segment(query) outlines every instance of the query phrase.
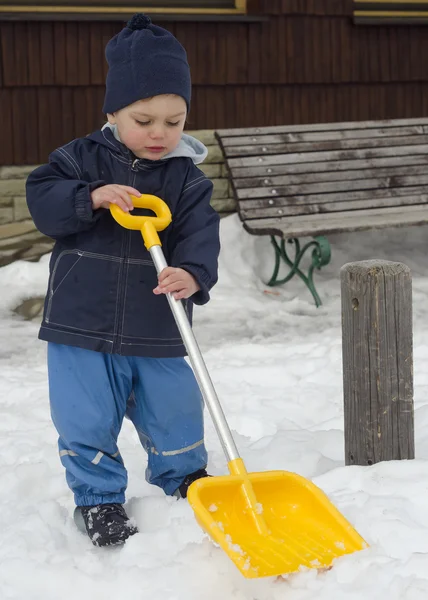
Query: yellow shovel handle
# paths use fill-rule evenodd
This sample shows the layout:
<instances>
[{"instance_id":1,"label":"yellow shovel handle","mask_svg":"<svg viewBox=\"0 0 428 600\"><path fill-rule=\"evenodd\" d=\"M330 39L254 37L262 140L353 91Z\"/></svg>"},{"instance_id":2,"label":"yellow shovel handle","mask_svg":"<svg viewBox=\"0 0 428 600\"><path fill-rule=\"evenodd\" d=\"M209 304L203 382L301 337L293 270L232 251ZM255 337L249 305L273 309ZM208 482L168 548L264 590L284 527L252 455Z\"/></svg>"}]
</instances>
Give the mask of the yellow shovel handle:
<instances>
[{"instance_id":1,"label":"yellow shovel handle","mask_svg":"<svg viewBox=\"0 0 428 600\"><path fill-rule=\"evenodd\" d=\"M136 230L140 230L146 247L149 251L152 246L161 245L157 232L165 229L171 223L172 219L170 210L166 203L157 196L147 194L143 194L139 197L131 195L131 197L134 207L148 209L154 212L157 216L139 216L130 214L125 212L115 204L110 204L110 210L113 217L120 225L128 229Z\"/></svg>"}]
</instances>

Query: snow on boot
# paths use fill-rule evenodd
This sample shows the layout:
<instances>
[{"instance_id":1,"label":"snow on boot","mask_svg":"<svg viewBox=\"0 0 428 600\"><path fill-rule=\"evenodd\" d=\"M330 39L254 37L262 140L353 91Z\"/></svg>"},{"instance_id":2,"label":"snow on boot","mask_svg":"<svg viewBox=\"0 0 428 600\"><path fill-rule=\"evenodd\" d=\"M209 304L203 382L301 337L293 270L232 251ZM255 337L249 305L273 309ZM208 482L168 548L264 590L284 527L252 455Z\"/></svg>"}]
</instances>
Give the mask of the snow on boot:
<instances>
[{"instance_id":1,"label":"snow on boot","mask_svg":"<svg viewBox=\"0 0 428 600\"><path fill-rule=\"evenodd\" d=\"M79 507L85 526L87 534L95 546L109 546L122 544L132 535L139 531L130 521L122 505L117 503L110 504L102 504L94 506L81 506Z\"/></svg>"},{"instance_id":2,"label":"snow on boot","mask_svg":"<svg viewBox=\"0 0 428 600\"><path fill-rule=\"evenodd\" d=\"M192 483L198 479L206 477L210 477L205 469L199 469L199 470L186 476L184 480L177 490L175 491L173 495L179 498L186 498L188 489Z\"/></svg>"}]
</instances>

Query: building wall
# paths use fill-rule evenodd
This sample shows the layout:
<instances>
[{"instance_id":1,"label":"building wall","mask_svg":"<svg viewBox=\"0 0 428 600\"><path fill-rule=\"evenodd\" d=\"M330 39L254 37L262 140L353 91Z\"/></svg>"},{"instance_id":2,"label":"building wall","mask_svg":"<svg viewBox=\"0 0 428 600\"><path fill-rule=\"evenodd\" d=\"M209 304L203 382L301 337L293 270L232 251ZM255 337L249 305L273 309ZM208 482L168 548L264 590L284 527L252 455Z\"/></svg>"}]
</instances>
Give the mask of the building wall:
<instances>
[{"instance_id":1,"label":"building wall","mask_svg":"<svg viewBox=\"0 0 428 600\"><path fill-rule=\"evenodd\" d=\"M428 116L428 73L424 59L428 54L428 29L422 26L371 26L353 25L353 0L248 0L250 14L263 20L247 22L166 22L161 24L172 31L186 46L193 73L194 93L188 128L197 130L288 124ZM101 111L106 70L104 45L123 25L117 22L0 22L0 104L2 112L2 142L0 146L0 165L32 165L45 161L50 151L75 137L86 135L105 121Z\"/></svg>"}]
</instances>

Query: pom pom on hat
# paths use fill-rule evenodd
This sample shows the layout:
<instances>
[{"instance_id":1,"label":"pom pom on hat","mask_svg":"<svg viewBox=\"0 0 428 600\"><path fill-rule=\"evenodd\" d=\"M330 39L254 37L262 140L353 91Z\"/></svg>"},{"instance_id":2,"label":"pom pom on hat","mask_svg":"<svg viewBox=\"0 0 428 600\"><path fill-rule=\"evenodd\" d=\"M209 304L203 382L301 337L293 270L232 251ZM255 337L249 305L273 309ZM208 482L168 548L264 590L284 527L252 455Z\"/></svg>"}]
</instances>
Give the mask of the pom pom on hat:
<instances>
[{"instance_id":1,"label":"pom pom on hat","mask_svg":"<svg viewBox=\"0 0 428 600\"><path fill-rule=\"evenodd\" d=\"M142 13L137 13L127 22L127 27L132 30L138 30L147 29L152 23L151 18L146 15Z\"/></svg>"}]
</instances>

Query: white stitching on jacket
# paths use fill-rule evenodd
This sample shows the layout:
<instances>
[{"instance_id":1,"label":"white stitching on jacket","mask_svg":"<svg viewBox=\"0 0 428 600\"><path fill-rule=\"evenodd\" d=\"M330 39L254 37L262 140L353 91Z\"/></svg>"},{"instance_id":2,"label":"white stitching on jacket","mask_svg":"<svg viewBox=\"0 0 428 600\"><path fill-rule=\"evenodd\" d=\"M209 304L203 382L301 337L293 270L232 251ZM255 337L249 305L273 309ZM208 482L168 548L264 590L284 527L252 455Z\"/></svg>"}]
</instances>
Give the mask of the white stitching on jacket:
<instances>
[{"instance_id":1,"label":"white stitching on jacket","mask_svg":"<svg viewBox=\"0 0 428 600\"><path fill-rule=\"evenodd\" d=\"M80 166L74 157L67 151L66 151L64 147L61 148L61 149L70 159L76 167L81 176L82 172Z\"/></svg>"},{"instance_id":2,"label":"white stitching on jacket","mask_svg":"<svg viewBox=\"0 0 428 600\"><path fill-rule=\"evenodd\" d=\"M116 149L116 147L106 136L104 130L101 130L102 134L106 141Z\"/></svg>"},{"instance_id":3,"label":"white stitching on jacket","mask_svg":"<svg viewBox=\"0 0 428 600\"><path fill-rule=\"evenodd\" d=\"M110 344L113 344L113 341L103 338L95 336L85 336L81 334L70 332L59 332L58 330L47 326L42 324L41 329L46 329L54 331L58 333L65 333L68 335L74 335L78 336L79 335L82 337L88 337L91 339L96 339L107 342ZM63 324L59 326L63 327Z\"/></svg>"},{"instance_id":4,"label":"white stitching on jacket","mask_svg":"<svg viewBox=\"0 0 428 600\"><path fill-rule=\"evenodd\" d=\"M209 181L208 179L204 178L203 180L194 182L190 182L193 184L188 186L187 188L183 190L182 195L183 195L190 189L198 185L199 185L205 181Z\"/></svg>"},{"instance_id":5,"label":"white stitching on jacket","mask_svg":"<svg viewBox=\"0 0 428 600\"><path fill-rule=\"evenodd\" d=\"M183 191L184 191L194 183L198 182L202 180L207 179L204 175L201 176L193 180L188 183L183 187Z\"/></svg>"},{"instance_id":6,"label":"white stitching on jacket","mask_svg":"<svg viewBox=\"0 0 428 600\"><path fill-rule=\"evenodd\" d=\"M59 148L58 151L61 155L64 158L70 163L76 174L78 179L80 179L80 174L76 168L76 167L70 159L66 152Z\"/></svg>"}]
</instances>

